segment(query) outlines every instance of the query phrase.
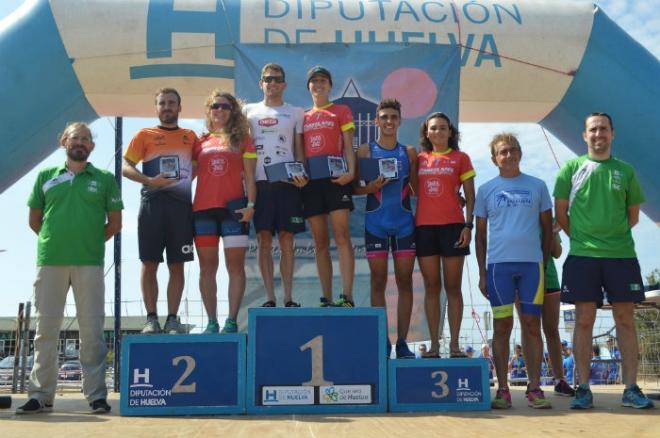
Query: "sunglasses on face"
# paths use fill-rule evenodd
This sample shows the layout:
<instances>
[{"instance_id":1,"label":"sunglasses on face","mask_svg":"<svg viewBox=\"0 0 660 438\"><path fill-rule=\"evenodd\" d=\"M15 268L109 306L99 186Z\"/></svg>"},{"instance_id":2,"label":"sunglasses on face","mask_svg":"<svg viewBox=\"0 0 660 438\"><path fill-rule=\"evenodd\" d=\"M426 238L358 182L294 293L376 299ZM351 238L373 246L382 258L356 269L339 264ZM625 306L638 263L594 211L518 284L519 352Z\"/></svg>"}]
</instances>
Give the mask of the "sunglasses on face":
<instances>
[{"instance_id":1,"label":"sunglasses on face","mask_svg":"<svg viewBox=\"0 0 660 438\"><path fill-rule=\"evenodd\" d=\"M231 110L232 108L232 106L228 103L214 103L210 105L210 108L214 110L222 109L223 110Z\"/></svg>"},{"instance_id":2,"label":"sunglasses on face","mask_svg":"<svg viewBox=\"0 0 660 438\"><path fill-rule=\"evenodd\" d=\"M283 77L281 76L266 76L262 77L262 79L263 82L268 83L274 82L279 84L280 83L284 83L285 81Z\"/></svg>"}]
</instances>

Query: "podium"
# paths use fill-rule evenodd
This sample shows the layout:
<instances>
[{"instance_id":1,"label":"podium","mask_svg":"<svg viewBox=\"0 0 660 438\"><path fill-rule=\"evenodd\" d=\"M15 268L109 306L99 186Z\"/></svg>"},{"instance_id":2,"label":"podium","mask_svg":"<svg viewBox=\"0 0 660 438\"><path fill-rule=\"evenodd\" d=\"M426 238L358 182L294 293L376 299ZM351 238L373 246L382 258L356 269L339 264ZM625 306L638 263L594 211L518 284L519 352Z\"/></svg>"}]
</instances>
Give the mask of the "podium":
<instances>
[{"instance_id":1,"label":"podium","mask_svg":"<svg viewBox=\"0 0 660 438\"><path fill-rule=\"evenodd\" d=\"M454 358L456 359L447 359L389 360L389 411L394 412L464 411L490 410L490 390L488 364L485 359Z\"/></svg>"},{"instance_id":2,"label":"podium","mask_svg":"<svg viewBox=\"0 0 660 438\"><path fill-rule=\"evenodd\" d=\"M352 413L385 412L387 406L386 365L386 327L384 310L380 308L253 308L248 311L249 342L248 347L246 400L248 413L262 414L323 413Z\"/></svg>"},{"instance_id":3,"label":"podium","mask_svg":"<svg viewBox=\"0 0 660 438\"><path fill-rule=\"evenodd\" d=\"M127 336L123 339L120 408L121 416L191 415L245 413L245 364L246 338L244 334L219 335L139 335Z\"/></svg>"}]
</instances>

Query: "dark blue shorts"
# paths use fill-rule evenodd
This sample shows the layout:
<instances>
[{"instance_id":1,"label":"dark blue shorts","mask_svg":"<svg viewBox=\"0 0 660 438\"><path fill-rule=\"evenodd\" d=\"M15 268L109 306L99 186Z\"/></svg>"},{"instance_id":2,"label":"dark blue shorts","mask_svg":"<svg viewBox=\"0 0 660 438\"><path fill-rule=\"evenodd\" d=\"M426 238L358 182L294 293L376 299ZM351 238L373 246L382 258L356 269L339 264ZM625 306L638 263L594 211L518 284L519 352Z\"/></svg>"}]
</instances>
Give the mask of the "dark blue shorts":
<instances>
[{"instance_id":1,"label":"dark blue shorts","mask_svg":"<svg viewBox=\"0 0 660 438\"><path fill-rule=\"evenodd\" d=\"M527 315L540 316L542 308L544 295L543 272L542 263L526 262L501 262L487 265L487 289L493 312L493 319L513 317L513 307L517 293L521 308L521 312Z\"/></svg>"},{"instance_id":2,"label":"dark blue shorts","mask_svg":"<svg viewBox=\"0 0 660 438\"><path fill-rule=\"evenodd\" d=\"M282 182L271 183L266 181L257 181L257 196L253 221L256 231L269 231L273 233L284 231L294 233L304 232L305 228L301 190L293 184Z\"/></svg>"},{"instance_id":3,"label":"dark blue shorts","mask_svg":"<svg viewBox=\"0 0 660 438\"><path fill-rule=\"evenodd\" d=\"M609 303L622 302L642 302L645 298L643 283L639 263L636 258L601 258L577 256L568 256L564 263L563 267L561 301L565 303L586 302L595 302L601 307L605 297Z\"/></svg>"},{"instance_id":4,"label":"dark blue shorts","mask_svg":"<svg viewBox=\"0 0 660 438\"><path fill-rule=\"evenodd\" d=\"M193 212L194 232L194 239L196 247L218 247L220 237L223 237L223 248L248 247L249 223L237 221L226 208L214 208Z\"/></svg>"}]
</instances>

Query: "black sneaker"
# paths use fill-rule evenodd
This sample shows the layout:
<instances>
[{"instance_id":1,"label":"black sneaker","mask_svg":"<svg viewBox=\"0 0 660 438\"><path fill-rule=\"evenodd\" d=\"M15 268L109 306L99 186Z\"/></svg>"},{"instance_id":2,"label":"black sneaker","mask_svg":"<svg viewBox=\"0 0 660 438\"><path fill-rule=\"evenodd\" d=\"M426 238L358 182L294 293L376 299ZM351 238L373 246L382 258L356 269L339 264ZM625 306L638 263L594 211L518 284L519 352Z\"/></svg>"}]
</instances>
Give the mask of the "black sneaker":
<instances>
[{"instance_id":1,"label":"black sneaker","mask_svg":"<svg viewBox=\"0 0 660 438\"><path fill-rule=\"evenodd\" d=\"M43 403L36 399L30 398L25 404L21 406L16 409L16 414L31 414L44 413L51 412L53 407L52 403Z\"/></svg>"},{"instance_id":2,"label":"black sneaker","mask_svg":"<svg viewBox=\"0 0 660 438\"><path fill-rule=\"evenodd\" d=\"M94 413L101 414L110 412L111 408L111 406L107 403L106 399L98 399L89 404L91 408L92 413Z\"/></svg>"},{"instance_id":3,"label":"black sneaker","mask_svg":"<svg viewBox=\"0 0 660 438\"><path fill-rule=\"evenodd\" d=\"M330 307L332 304L327 298L323 297L320 298L320 303L319 307Z\"/></svg>"}]
</instances>

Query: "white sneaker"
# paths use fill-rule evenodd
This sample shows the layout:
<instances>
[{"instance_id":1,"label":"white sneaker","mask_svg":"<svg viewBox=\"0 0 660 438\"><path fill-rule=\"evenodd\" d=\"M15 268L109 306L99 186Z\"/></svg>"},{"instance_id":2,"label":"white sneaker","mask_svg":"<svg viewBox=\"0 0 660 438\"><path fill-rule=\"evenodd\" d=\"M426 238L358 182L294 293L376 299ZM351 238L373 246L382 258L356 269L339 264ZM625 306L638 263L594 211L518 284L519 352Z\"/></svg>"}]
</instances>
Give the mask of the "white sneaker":
<instances>
[{"instance_id":1,"label":"white sneaker","mask_svg":"<svg viewBox=\"0 0 660 438\"><path fill-rule=\"evenodd\" d=\"M166 321L163 330L164 333L171 334L177 334L184 333L184 327L179 321L177 317L173 317L169 316Z\"/></svg>"},{"instance_id":2,"label":"white sneaker","mask_svg":"<svg viewBox=\"0 0 660 438\"><path fill-rule=\"evenodd\" d=\"M142 330L142 334L157 334L161 332L161 328L157 317L155 316L148 316Z\"/></svg>"}]
</instances>

